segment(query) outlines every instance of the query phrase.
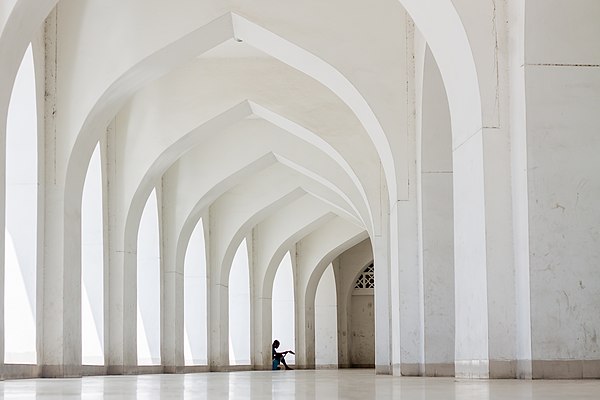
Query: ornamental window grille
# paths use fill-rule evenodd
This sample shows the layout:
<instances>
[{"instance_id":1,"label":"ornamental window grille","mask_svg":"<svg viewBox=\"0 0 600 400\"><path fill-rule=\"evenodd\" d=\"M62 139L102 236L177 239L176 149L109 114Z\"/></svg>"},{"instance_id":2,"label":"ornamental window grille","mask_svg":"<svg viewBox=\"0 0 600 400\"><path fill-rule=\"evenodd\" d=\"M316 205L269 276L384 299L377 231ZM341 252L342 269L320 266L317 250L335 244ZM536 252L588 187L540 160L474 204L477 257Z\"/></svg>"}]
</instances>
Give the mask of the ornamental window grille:
<instances>
[{"instance_id":1,"label":"ornamental window grille","mask_svg":"<svg viewBox=\"0 0 600 400\"><path fill-rule=\"evenodd\" d=\"M358 277L354 289L374 289L374 264L369 264L361 273Z\"/></svg>"}]
</instances>

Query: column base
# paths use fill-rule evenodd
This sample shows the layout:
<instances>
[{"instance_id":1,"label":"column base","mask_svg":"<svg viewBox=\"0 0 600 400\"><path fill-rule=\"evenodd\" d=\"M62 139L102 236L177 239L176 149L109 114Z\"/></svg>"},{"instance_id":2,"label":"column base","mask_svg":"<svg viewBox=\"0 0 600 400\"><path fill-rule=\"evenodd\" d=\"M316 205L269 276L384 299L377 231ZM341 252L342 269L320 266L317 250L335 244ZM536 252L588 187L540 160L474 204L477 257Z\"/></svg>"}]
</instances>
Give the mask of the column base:
<instances>
[{"instance_id":1,"label":"column base","mask_svg":"<svg viewBox=\"0 0 600 400\"><path fill-rule=\"evenodd\" d=\"M455 360L455 378L478 379L489 379L489 360L485 359L479 360Z\"/></svg>"},{"instance_id":2,"label":"column base","mask_svg":"<svg viewBox=\"0 0 600 400\"><path fill-rule=\"evenodd\" d=\"M82 371L81 365L41 365L41 377L46 378L77 378L82 376Z\"/></svg>"},{"instance_id":3,"label":"column base","mask_svg":"<svg viewBox=\"0 0 600 400\"><path fill-rule=\"evenodd\" d=\"M389 365L375 365L375 370L376 374L381 375L392 375L392 367Z\"/></svg>"},{"instance_id":4,"label":"column base","mask_svg":"<svg viewBox=\"0 0 600 400\"><path fill-rule=\"evenodd\" d=\"M532 379L595 379L600 378L600 360L532 360Z\"/></svg>"},{"instance_id":5,"label":"column base","mask_svg":"<svg viewBox=\"0 0 600 400\"><path fill-rule=\"evenodd\" d=\"M427 363L424 367L424 376L429 377L455 377L455 367L454 363Z\"/></svg>"},{"instance_id":6,"label":"column base","mask_svg":"<svg viewBox=\"0 0 600 400\"><path fill-rule=\"evenodd\" d=\"M168 374L178 374L185 373L186 369L185 366L164 366L163 369L163 373Z\"/></svg>"},{"instance_id":7,"label":"column base","mask_svg":"<svg viewBox=\"0 0 600 400\"><path fill-rule=\"evenodd\" d=\"M4 364L1 368L2 372L0 380L13 379L19 379L36 377L40 376L41 372L41 367L37 365L25 364Z\"/></svg>"},{"instance_id":8,"label":"column base","mask_svg":"<svg viewBox=\"0 0 600 400\"><path fill-rule=\"evenodd\" d=\"M422 365L418 363L401 363L399 366L401 376L421 376L421 373ZM396 371L398 367L396 363L394 366L394 375L396 375Z\"/></svg>"},{"instance_id":9,"label":"column base","mask_svg":"<svg viewBox=\"0 0 600 400\"><path fill-rule=\"evenodd\" d=\"M517 376L517 370L518 364L516 360L489 360L489 377L492 379L515 379Z\"/></svg>"},{"instance_id":10,"label":"column base","mask_svg":"<svg viewBox=\"0 0 600 400\"><path fill-rule=\"evenodd\" d=\"M338 369L338 364L318 364L315 369L321 370L322 369L330 369L328 370L334 369Z\"/></svg>"},{"instance_id":11,"label":"column base","mask_svg":"<svg viewBox=\"0 0 600 400\"><path fill-rule=\"evenodd\" d=\"M210 366L210 372L225 372L244 371L250 371L254 369L255 368L251 365L235 365L217 366L214 365Z\"/></svg>"}]
</instances>

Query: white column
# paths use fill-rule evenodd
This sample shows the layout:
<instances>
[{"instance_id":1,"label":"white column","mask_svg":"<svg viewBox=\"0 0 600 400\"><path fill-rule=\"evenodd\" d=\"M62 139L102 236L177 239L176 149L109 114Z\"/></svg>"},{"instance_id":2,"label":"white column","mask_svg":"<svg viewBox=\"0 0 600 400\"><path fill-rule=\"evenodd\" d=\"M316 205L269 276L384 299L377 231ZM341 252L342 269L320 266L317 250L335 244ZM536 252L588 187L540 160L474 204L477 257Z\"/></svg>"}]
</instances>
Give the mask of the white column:
<instances>
[{"instance_id":1,"label":"white column","mask_svg":"<svg viewBox=\"0 0 600 400\"><path fill-rule=\"evenodd\" d=\"M125 241L125 225L127 205L123 200L123 190L116 190L123 185L121 181L122 174L118 169L115 151L118 133L115 120L107 128L107 150L106 159L107 182L112 182L112 190L108 191L107 204L109 229L107 234L108 242L108 267L109 271L107 312L108 336L107 348L108 368L108 374L129 374L137 372L137 319L136 315L137 289L136 285L137 275L137 234L133 241Z\"/></svg>"},{"instance_id":2,"label":"white column","mask_svg":"<svg viewBox=\"0 0 600 400\"><path fill-rule=\"evenodd\" d=\"M429 376L454 376L454 280L452 158L450 118L446 94L440 74L431 52L427 49L424 54L422 95L419 113L420 117L419 145L420 213L421 232L420 255L423 278L424 323L424 375Z\"/></svg>"},{"instance_id":3,"label":"white column","mask_svg":"<svg viewBox=\"0 0 600 400\"><path fill-rule=\"evenodd\" d=\"M71 149L63 134L64 122L54 110L58 101L56 86L57 67L56 52L56 40L47 40L46 52L49 56L46 61L46 82L45 139L45 184L44 235L45 239L43 296L41 313L43 321L41 355L42 375L48 377L81 376L81 279L80 262L81 258L80 231L81 187L72 189L66 194L66 168ZM47 37L56 39L55 23L51 22L57 15L52 13L46 32ZM87 165L72 166L79 169L82 187Z\"/></svg>"},{"instance_id":4,"label":"white column","mask_svg":"<svg viewBox=\"0 0 600 400\"><path fill-rule=\"evenodd\" d=\"M207 280L208 302L207 306L208 314L208 341L209 345L208 350L208 358L209 368L213 371L221 370L229 365L229 333L228 329L229 315L229 298L228 287L221 284L221 267L218 255L218 246L223 246L216 242L218 237L216 230L218 222L212 212L213 211L209 211L208 219L209 227L209 233L205 239L207 242L208 255L207 259L208 271Z\"/></svg>"},{"instance_id":5,"label":"white column","mask_svg":"<svg viewBox=\"0 0 600 400\"><path fill-rule=\"evenodd\" d=\"M167 174L162 179L161 223L162 231L162 248L161 289L161 347L160 351L162 364L165 372L175 373L182 372L185 364L184 357L184 271L177 264L177 241L179 233L176 225L177 192L173 189L171 180L176 180Z\"/></svg>"}]
</instances>

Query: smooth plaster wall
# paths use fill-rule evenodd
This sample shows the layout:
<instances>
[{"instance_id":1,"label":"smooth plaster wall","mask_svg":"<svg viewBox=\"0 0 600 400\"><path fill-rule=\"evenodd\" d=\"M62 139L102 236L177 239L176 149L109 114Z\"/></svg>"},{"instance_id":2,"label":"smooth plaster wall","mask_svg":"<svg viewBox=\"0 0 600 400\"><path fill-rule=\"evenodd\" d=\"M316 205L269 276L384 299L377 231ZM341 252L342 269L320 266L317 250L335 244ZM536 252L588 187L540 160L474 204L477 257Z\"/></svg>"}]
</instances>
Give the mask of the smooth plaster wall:
<instances>
[{"instance_id":1,"label":"smooth plaster wall","mask_svg":"<svg viewBox=\"0 0 600 400\"><path fill-rule=\"evenodd\" d=\"M351 308L351 298L358 275L362 272L364 268L373 262L373 252L370 239L366 239L342 253L333 263L337 290L338 358L338 363L341 368L347 368L351 366L350 346L352 341L351 332L352 309Z\"/></svg>"},{"instance_id":2,"label":"smooth plaster wall","mask_svg":"<svg viewBox=\"0 0 600 400\"><path fill-rule=\"evenodd\" d=\"M337 368L338 366L337 300L337 289L333 268L330 264L323 273L318 285L315 300L315 364L316 368Z\"/></svg>"},{"instance_id":3,"label":"smooth plaster wall","mask_svg":"<svg viewBox=\"0 0 600 400\"><path fill-rule=\"evenodd\" d=\"M366 290L354 293L351 297L351 326L350 333L351 337L350 354L350 362L352 366L359 367L372 367L375 363L375 340L374 317L375 314L373 290Z\"/></svg>"},{"instance_id":4,"label":"smooth plaster wall","mask_svg":"<svg viewBox=\"0 0 600 400\"><path fill-rule=\"evenodd\" d=\"M600 377L600 346L597 339L600 328L600 315L597 311L600 300L600 209L597 201L600 194L599 156L600 144L600 47L598 43L600 25L585 22L600 19L600 3L592 0L566 1L559 0L543 1L526 1L525 49L525 69L527 120L527 149L531 294L531 321L533 377Z\"/></svg>"}]
</instances>

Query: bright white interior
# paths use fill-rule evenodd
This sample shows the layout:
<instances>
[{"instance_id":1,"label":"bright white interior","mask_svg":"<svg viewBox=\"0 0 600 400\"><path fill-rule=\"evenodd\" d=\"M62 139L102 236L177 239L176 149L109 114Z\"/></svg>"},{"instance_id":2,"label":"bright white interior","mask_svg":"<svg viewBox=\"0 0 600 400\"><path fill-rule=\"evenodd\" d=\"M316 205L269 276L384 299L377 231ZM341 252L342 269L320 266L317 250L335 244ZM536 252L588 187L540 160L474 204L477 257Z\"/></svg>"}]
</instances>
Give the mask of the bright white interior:
<instances>
[{"instance_id":1,"label":"bright white interior","mask_svg":"<svg viewBox=\"0 0 600 400\"><path fill-rule=\"evenodd\" d=\"M146 203L140 222L140 227L138 239L137 272L137 340L138 345L137 352L139 365L160 365L160 334L161 330L160 319L160 255L158 209L156 190L153 190Z\"/></svg>"},{"instance_id":2,"label":"bright white interior","mask_svg":"<svg viewBox=\"0 0 600 400\"><path fill-rule=\"evenodd\" d=\"M321 279L318 285L315 301L315 330L319 333L316 337L315 342L315 347L316 351L315 358L317 367L336 368L338 364L338 337L337 322L338 318L337 311L337 292L333 266L330 264L325 270Z\"/></svg>"},{"instance_id":3,"label":"bright white interior","mask_svg":"<svg viewBox=\"0 0 600 400\"><path fill-rule=\"evenodd\" d=\"M295 350L295 331L294 318L295 312L293 271L290 253L287 252L280 263L276 273L273 285L272 310L273 314L272 323L272 334L273 340L277 339L280 343L279 351ZM295 354L288 354L285 359L288 364L295 364Z\"/></svg>"},{"instance_id":4,"label":"bright white interior","mask_svg":"<svg viewBox=\"0 0 600 400\"><path fill-rule=\"evenodd\" d=\"M367 367L382 375L470 378L600 378L599 260L600 134L600 3L596 0L505 0L483 1L433 0L306 0L294 2L277 0L125 0L4 0L0 6L0 227L1 350L0 377L8 378L271 369L273 338L297 352L293 362L297 369ZM352 285L361 270L373 263L377 285L365 291Z\"/></svg>"},{"instance_id":5,"label":"bright white interior","mask_svg":"<svg viewBox=\"0 0 600 400\"><path fill-rule=\"evenodd\" d=\"M104 265L102 189L102 178L100 146L97 145L90 161L83 190L82 207L82 294L82 363L89 365L104 365Z\"/></svg>"},{"instance_id":6,"label":"bright white interior","mask_svg":"<svg viewBox=\"0 0 600 400\"><path fill-rule=\"evenodd\" d=\"M197 224L192 233L185 257L184 274L184 337L185 365L207 365L207 341L206 266L206 245L202 219L200 219Z\"/></svg>"},{"instance_id":7,"label":"bright white interior","mask_svg":"<svg viewBox=\"0 0 600 400\"><path fill-rule=\"evenodd\" d=\"M6 141L6 209L4 274L4 362L18 364L37 364L36 328L37 288L37 221L38 178L37 145L38 140L37 121L37 99L32 47L28 46L14 83L8 113Z\"/></svg>"},{"instance_id":8,"label":"bright white interior","mask_svg":"<svg viewBox=\"0 0 600 400\"><path fill-rule=\"evenodd\" d=\"M249 273L248 252L246 240L245 238L238 247L232 262L229 280L229 357L231 365L250 365L250 306Z\"/></svg>"}]
</instances>

